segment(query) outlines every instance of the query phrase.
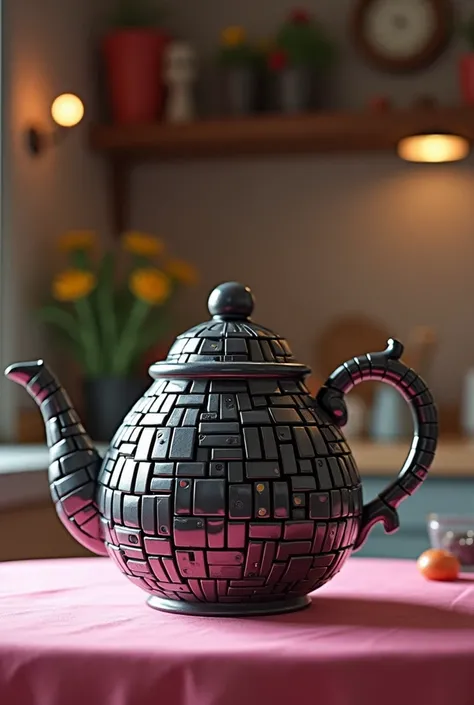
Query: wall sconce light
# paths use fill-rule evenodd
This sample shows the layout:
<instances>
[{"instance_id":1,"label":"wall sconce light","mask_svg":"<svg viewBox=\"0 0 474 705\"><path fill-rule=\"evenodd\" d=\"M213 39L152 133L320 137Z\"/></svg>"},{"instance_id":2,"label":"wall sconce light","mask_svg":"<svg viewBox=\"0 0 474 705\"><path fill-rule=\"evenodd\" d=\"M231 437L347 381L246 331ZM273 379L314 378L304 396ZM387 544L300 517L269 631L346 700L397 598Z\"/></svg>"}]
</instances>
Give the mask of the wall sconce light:
<instances>
[{"instance_id":1,"label":"wall sconce light","mask_svg":"<svg viewBox=\"0 0 474 705\"><path fill-rule=\"evenodd\" d=\"M74 94L66 93L57 97L53 102L51 106L51 114L52 118L58 127L54 131L48 132L32 126L26 132L27 146L31 154L36 156L43 152L46 147L53 146L57 144L64 135L66 130L79 124L83 118L85 110L84 105L80 98Z\"/></svg>"},{"instance_id":2,"label":"wall sconce light","mask_svg":"<svg viewBox=\"0 0 474 705\"><path fill-rule=\"evenodd\" d=\"M470 141L463 136L434 130L435 131L416 134L405 137L398 142L397 149L398 156L405 161L421 163L443 163L459 161L465 159L470 153Z\"/></svg>"}]
</instances>

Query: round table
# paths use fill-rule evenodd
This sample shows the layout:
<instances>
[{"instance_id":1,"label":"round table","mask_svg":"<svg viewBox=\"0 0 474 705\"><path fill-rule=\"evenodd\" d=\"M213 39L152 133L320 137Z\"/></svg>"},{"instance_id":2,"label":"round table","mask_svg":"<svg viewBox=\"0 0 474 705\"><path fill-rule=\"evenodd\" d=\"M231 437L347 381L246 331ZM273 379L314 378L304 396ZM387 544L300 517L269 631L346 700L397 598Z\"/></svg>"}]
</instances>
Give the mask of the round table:
<instances>
[{"instance_id":1,"label":"round table","mask_svg":"<svg viewBox=\"0 0 474 705\"><path fill-rule=\"evenodd\" d=\"M313 594L312 607L297 613L271 617L233 618L192 617L158 612L145 605L146 594L125 579L108 559L94 558L3 563L0 568L0 705L273 705L372 705L472 705L474 701L474 576L465 575L455 583L427 582L419 575L414 562L357 558L353 557L334 580Z\"/></svg>"}]
</instances>

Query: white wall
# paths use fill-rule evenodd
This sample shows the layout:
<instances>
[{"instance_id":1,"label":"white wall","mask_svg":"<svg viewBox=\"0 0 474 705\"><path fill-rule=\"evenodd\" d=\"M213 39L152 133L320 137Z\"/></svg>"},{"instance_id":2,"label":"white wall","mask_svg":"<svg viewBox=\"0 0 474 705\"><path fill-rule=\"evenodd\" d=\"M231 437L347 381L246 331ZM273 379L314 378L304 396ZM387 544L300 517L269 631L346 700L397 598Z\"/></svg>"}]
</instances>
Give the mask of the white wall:
<instances>
[{"instance_id":1,"label":"white wall","mask_svg":"<svg viewBox=\"0 0 474 705\"><path fill-rule=\"evenodd\" d=\"M66 0L4 0L4 69L5 82L3 98L5 163L4 170L4 207L2 247L4 251L7 285L2 293L2 303L7 322L2 329L2 362L50 356L45 334L41 335L32 311L53 269L55 258L52 239L67 228L97 228L105 231L107 215L105 204L106 197L105 166L102 159L84 148L89 120L97 117L96 81L97 67L96 60L97 34L105 7L105 2ZM86 106L86 119L82 125L70 132L62 144L39 157L32 157L24 147L24 130L33 123L51 130L49 109L54 96L67 91L75 92L83 98ZM25 404L26 394L8 382L2 384L2 435L7 438L12 432L11 416L6 411L12 407L11 400Z\"/></svg>"}]
</instances>

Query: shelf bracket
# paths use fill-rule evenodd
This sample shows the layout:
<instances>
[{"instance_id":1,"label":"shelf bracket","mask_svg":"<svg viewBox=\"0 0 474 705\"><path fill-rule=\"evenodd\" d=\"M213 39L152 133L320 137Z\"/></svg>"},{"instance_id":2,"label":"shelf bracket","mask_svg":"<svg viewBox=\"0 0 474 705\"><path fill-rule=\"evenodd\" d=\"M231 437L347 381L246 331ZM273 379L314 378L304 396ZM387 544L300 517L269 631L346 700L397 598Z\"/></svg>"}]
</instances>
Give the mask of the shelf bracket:
<instances>
[{"instance_id":1,"label":"shelf bracket","mask_svg":"<svg viewBox=\"0 0 474 705\"><path fill-rule=\"evenodd\" d=\"M119 238L123 232L130 228L131 207L130 190L130 178L131 166L128 160L120 159L113 159L111 163L111 186L110 195L111 223L114 238Z\"/></svg>"}]
</instances>

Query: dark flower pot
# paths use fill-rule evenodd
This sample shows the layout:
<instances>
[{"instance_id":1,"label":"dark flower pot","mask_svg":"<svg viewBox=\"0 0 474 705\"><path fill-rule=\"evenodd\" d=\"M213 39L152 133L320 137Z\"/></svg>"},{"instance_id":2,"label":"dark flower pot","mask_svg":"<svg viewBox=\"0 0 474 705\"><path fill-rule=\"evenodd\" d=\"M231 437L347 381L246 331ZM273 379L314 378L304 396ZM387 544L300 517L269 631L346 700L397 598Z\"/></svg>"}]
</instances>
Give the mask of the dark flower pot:
<instances>
[{"instance_id":1,"label":"dark flower pot","mask_svg":"<svg viewBox=\"0 0 474 705\"><path fill-rule=\"evenodd\" d=\"M268 96L268 77L266 68L261 68L256 71L256 88L255 111L257 113L264 113L268 112L270 108Z\"/></svg>"},{"instance_id":2,"label":"dark flower pot","mask_svg":"<svg viewBox=\"0 0 474 705\"><path fill-rule=\"evenodd\" d=\"M321 86L318 73L312 69L304 67L297 67L295 68L289 68L273 73L271 77L271 85L272 105L273 109L287 114L291 114L305 112L321 107Z\"/></svg>"},{"instance_id":3,"label":"dark flower pot","mask_svg":"<svg viewBox=\"0 0 474 705\"><path fill-rule=\"evenodd\" d=\"M249 67L222 68L220 75L220 91L222 99L222 110L225 116L244 116L252 114L257 111L258 79L258 75L254 68Z\"/></svg>"},{"instance_id":4,"label":"dark flower pot","mask_svg":"<svg viewBox=\"0 0 474 705\"><path fill-rule=\"evenodd\" d=\"M103 442L110 442L127 413L143 394L151 382L146 379L139 379L117 378L112 377L86 380L84 386L84 424L88 433L94 441Z\"/></svg>"}]
</instances>

